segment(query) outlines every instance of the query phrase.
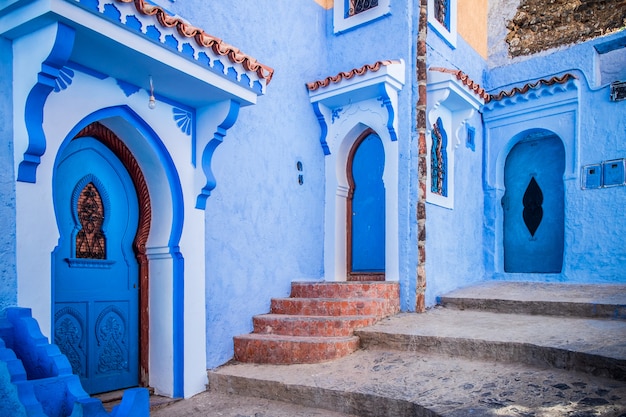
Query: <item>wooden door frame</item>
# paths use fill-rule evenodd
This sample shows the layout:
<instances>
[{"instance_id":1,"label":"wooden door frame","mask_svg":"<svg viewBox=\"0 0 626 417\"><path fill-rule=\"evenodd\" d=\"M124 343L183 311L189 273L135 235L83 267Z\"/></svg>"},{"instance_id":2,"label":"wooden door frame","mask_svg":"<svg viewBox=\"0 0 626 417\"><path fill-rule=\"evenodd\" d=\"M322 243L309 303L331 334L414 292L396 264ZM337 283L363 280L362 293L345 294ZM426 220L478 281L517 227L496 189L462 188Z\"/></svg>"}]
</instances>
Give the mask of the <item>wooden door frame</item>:
<instances>
[{"instance_id":1,"label":"wooden door frame","mask_svg":"<svg viewBox=\"0 0 626 417\"><path fill-rule=\"evenodd\" d=\"M94 122L82 129L72 140L78 139L82 137L92 137L99 141L112 151L121 162L129 174L136 191L138 203L138 227L133 243L133 249L138 262L139 270L139 375L139 386L148 386L149 382L149 267L146 251L146 245L149 235L152 216L151 203L147 185L145 178L137 161L129 149L118 136L100 122Z\"/></svg>"},{"instance_id":2,"label":"wooden door frame","mask_svg":"<svg viewBox=\"0 0 626 417\"><path fill-rule=\"evenodd\" d=\"M385 272L352 272L352 218L353 198L355 186L353 175L353 160L357 150L361 144L369 135L373 134L380 138L376 132L370 128L366 128L358 137L353 144L348 154L346 166L346 175L349 187L346 199L346 273L348 281L385 281Z\"/></svg>"}]
</instances>

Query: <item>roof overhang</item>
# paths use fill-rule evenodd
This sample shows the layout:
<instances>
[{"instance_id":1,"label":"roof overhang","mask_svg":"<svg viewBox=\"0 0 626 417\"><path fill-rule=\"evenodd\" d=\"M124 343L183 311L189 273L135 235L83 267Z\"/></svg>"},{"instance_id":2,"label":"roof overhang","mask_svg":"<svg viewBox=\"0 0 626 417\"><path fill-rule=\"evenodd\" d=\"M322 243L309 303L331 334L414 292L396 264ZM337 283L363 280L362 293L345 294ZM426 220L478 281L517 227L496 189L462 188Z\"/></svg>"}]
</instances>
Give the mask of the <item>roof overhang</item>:
<instances>
[{"instance_id":1,"label":"roof overhang","mask_svg":"<svg viewBox=\"0 0 626 417\"><path fill-rule=\"evenodd\" d=\"M85 69L107 77L111 77L139 88L148 89L152 77L156 95L196 108L229 99L237 101L242 106L256 103L256 97L264 93L273 71L235 48L186 23L180 18L167 15L161 8L142 2L130 2L123 0L9 0L0 10L0 36L13 40L29 34L53 23L61 23L73 29L75 33L68 65Z\"/></svg>"}]
</instances>

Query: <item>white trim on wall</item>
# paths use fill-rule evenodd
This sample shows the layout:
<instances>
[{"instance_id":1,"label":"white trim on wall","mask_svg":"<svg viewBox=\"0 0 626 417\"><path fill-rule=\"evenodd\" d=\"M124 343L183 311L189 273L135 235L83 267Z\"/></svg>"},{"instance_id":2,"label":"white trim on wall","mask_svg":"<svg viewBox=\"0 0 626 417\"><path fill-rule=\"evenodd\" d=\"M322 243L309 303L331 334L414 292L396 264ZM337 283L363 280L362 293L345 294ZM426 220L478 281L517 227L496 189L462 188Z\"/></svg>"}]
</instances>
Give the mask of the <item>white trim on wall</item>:
<instances>
[{"instance_id":1,"label":"white trim on wall","mask_svg":"<svg viewBox=\"0 0 626 417\"><path fill-rule=\"evenodd\" d=\"M333 25L334 33L337 34L354 28L390 14L390 0L379 0L377 6L352 16L347 16L347 5L350 0L334 0L333 19Z\"/></svg>"},{"instance_id":2,"label":"white trim on wall","mask_svg":"<svg viewBox=\"0 0 626 417\"><path fill-rule=\"evenodd\" d=\"M446 27L436 19L434 11L435 3L436 0L428 0L428 24L452 49L456 48L457 38L457 0L449 0L449 28Z\"/></svg>"}]
</instances>

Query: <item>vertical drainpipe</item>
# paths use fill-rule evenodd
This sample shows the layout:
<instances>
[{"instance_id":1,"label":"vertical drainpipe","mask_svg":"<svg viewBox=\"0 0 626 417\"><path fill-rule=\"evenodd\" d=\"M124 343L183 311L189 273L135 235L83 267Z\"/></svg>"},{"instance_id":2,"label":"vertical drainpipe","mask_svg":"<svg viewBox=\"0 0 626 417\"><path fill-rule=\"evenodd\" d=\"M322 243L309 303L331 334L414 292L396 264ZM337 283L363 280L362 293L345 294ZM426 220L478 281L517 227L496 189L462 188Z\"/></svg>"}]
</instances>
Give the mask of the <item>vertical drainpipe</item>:
<instances>
[{"instance_id":1,"label":"vertical drainpipe","mask_svg":"<svg viewBox=\"0 0 626 417\"><path fill-rule=\"evenodd\" d=\"M417 121L416 125L418 136L418 190L417 213L418 256L415 312L425 312L426 273L425 266L426 246L426 209L425 205L426 199L427 173L426 129L427 79L426 61L427 49L426 43L427 33L427 0L420 0L420 7L417 42L417 59L416 63L418 90L419 97L417 103Z\"/></svg>"}]
</instances>

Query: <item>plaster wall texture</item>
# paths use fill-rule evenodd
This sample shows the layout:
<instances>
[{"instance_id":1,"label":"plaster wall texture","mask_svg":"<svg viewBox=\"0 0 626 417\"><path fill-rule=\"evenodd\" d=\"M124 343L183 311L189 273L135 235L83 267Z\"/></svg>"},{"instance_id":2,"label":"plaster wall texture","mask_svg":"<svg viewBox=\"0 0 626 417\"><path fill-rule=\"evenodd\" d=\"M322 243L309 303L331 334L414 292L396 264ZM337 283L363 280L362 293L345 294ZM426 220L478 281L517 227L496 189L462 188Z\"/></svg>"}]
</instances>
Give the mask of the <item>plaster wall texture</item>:
<instances>
[{"instance_id":1,"label":"plaster wall texture","mask_svg":"<svg viewBox=\"0 0 626 417\"><path fill-rule=\"evenodd\" d=\"M58 235L52 201L51 181L56 155L61 146L90 121L106 119L106 125L120 136L136 157L146 179L152 202L153 221L147 247L150 275L150 385L164 395L192 395L205 388L205 323L196 317L205 315L205 285L204 276L205 254L203 236L204 212L195 209L196 197L206 181L202 169L190 163L194 151L191 138L179 129L172 115L172 104L160 101L154 110L148 109L148 92L142 89L127 95L115 79L99 76L80 69L75 70L69 86L49 95L43 110L43 133L46 138L46 151L38 168L37 183L17 182L16 187L17 214L14 225L19 230L17 247L26 249L18 252L19 304L32 307L44 333L50 335L52 319L52 299L50 253L57 243ZM12 46L17 52L13 64L15 74L13 99L16 104L12 122L16 161L21 161L27 138L24 113L26 98L35 82L42 61L49 52L49 42L36 42L42 38L50 39L48 27L15 41ZM212 136L222 115L216 110L216 118L207 117L198 132L205 141ZM153 132L144 126L153 126Z\"/></svg>"},{"instance_id":2,"label":"plaster wall texture","mask_svg":"<svg viewBox=\"0 0 626 417\"><path fill-rule=\"evenodd\" d=\"M0 242L0 313L7 307L17 305L17 278L15 260L15 252L16 248L15 239L15 185L13 165L13 145L12 138L13 134L12 107L12 47L10 42L0 37L0 141L1 145L0 150L0 202L0 228L2 232Z\"/></svg>"},{"instance_id":3,"label":"plaster wall texture","mask_svg":"<svg viewBox=\"0 0 626 417\"><path fill-rule=\"evenodd\" d=\"M326 29L326 46L325 65L318 68L318 75L311 80L318 79L383 59L404 59L406 66L405 84L398 94L398 173L398 196L399 276L401 291L401 309L412 311L415 307L415 289L417 277L417 236L416 207L418 194L417 187L417 159L418 155L415 108L418 98L416 75L414 64L416 60L416 49L419 13L418 1L411 1L403 5L391 3L391 14L369 23L337 35L332 34L332 13L329 13Z\"/></svg>"},{"instance_id":4,"label":"plaster wall texture","mask_svg":"<svg viewBox=\"0 0 626 417\"><path fill-rule=\"evenodd\" d=\"M184 2L175 3L169 8L183 16L193 16L193 23L253 56L261 62L274 68L275 74L267 89L267 95L258 98L257 105L240 110L238 119L214 154L212 169L218 184L207 201L206 214L206 296L207 368L215 367L229 360L233 354L233 336L250 332L252 328L251 316L268 312L271 298L289 296L291 280L323 280L324 172L324 156L319 141L319 125L309 102L305 82L316 79L316 73L325 56L324 35L327 11L314 2L286 2L260 1L251 6L250 2L240 0L226 3L218 2L207 8L198 8ZM303 185L298 184L298 174L303 174ZM303 172L297 170L297 161L302 162Z\"/></svg>"},{"instance_id":5,"label":"plaster wall texture","mask_svg":"<svg viewBox=\"0 0 626 417\"><path fill-rule=\"evenodd\" d=\"M309 101L305 83L317 80L384 59L401 59L412 63L416 30L409 22L417 21L413 1L409 7L394 9L391 15L338 35L333 34L332 10L326 10L315 2L257 2L252 10L248 2L241 0L196 10L184 2L174 3L169 8L182 16L193 16L193 22L275 69L275 74L265 96L259 98L257 105L241 110L237 121L215 153L212 167L218 183L207 203L206 215L207 245L207 367L214 367L230 359L233 353L232 336L252 331L251 316L269 311L270 298L288 296L290 281L297 280L343 279L339 277L328 277L324 270L324 222L335 219L324 219L325 158L319 141L320 128ZM400 276L405 280L403 288L408 288L416 273L415 205L416 149L413 133L415 92L411 89L414 72L407 66L407 82L399 97L399 114L398 151L400 156L398 209L400 213ZM406 289L403 298L403 309L414 305L414 294ZM297 160L303 163L304 185L298 185ZM258 10L272 10L269 14Z\"/></svg>"},{"instance_id":6,"label":"plaster wall texture","mask_svg":"<svg viewBox=\"0 0 626 417\"><path fill-rule=\"evenodd\" d=\"M488 56L489 66L498 66L509 61L508 45L505 40L508 33L507 24L515 15L522 0L501 0L497 1L488 1L488 8L487 31Z\"/></svg>"},{"instance_id":7,"label":"plaster wall texture","mask_svg":"<svg viewBox=\"0 0 626 417\"><path fill-rule=\"evenodd\" d=\"M454 149L455 171L449 173L449 181L454 181L454 205L452 209L426 202L426 268L427 280L426 301L428 306L435 305L438 296L459 287L466 286L484 279L485 273L483 254L483 216L484 210L482 184L483 140L483 130L480 112L475 112L466 124L475 128L475 150L466 146L465 126L461 127L461 143ZM443 67L453 69L460 69L476 82L482 85L482 79L486 64L480 55L461 37L457 37L457 45L455 49L450 48L436 32L431 30L428 35L428 67ZM453 132L448 132L449 140L457 141ZM426 140L430 142L431 136L427 134ZM454 131L459 126L453 126Z\"/></svg>"},{"instance_id":8,"label":"plaster wall texture","mask_svg":"<svg viewBox=\"0 0 626 417\"><path fill-rule=\"evenodd\" d=\"M610 102L608 81L616 81L601 77L598 67L599 57L594 46L618 41L626 37L626 33L622 32L599 38L565 49L554 50L547 54L540 54L522 62L515 62L487 72L486 83L491 91L509 90L513 86L522 86L529 81L548 78L568 72L574 74L579 80L576 148L573 156L574 172L565 174L565 241L564 268L562 273L548 276L536 276L504 275L505 279L533 279L592 283L625 281L626 254L624 250L624 231L626 227L626 219L623 215L626 198L626 186L583 190L581 186L581 169L585 165L626 157L626 146L623 138L626 131L626 102ZM604 63L609 66L620 65L615 63ZM615 59L621 59L619 54L614 54Z\"/></svg>"},{"instance_id":9,"label":"plaster wall texture","mask_svg":"<svg viewBox=\"0 0 626 417\"><path fill-rule=\"evenodd\" d=\"M0 403L0 415L7 416L22 417L26 417L27 415L25 408L20 400L16 386L12 383L11 378L12 376L7 361L0 361L0 397L2 400Z\"/></svg>"},{"instance_id":10,"label":"plaster wall texture","mask_svg":"<svg viewBox=\"0 0 626 417\"><path fill-rule=\"evenodd\" d=\"M457 28L458 34L462 37L480 54L482 58L486 59L488 55L488 47L487 43L488 39L488 0L459 0L457 3L458 10Z\"/></svg>"}]
</instances>

